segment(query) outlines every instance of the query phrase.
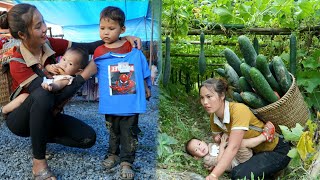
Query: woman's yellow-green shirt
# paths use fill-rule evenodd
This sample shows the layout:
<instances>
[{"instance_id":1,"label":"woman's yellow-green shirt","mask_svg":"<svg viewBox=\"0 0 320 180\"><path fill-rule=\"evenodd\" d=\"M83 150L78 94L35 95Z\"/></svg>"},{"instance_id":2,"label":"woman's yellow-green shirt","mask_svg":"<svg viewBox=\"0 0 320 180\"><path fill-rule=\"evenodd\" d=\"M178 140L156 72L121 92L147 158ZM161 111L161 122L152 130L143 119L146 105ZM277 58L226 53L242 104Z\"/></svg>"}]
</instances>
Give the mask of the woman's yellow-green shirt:
<instances>
[{"instance_id":1,"label":"woman's yellow-green shirt","mask_svg":"<svg viewBox=\"0 0 320 180\"><path fill-rule=\"evenodd\" d=\"M245 104L225 101L225 103L224 118L222 122L218 119L218 117L213 114L210 115L210 120L211 130L214 134L223 132L228 134L229 136L231 132L231 130L237 130L237 129L246 131L245 132L244 137L242 138L247 139L258 136L262 133L248 128L250 127L248 126L252 125L263 129L264 125L264 123L255 116L251 111ZM280 139L276 136L272 142L264 142L257 146L253 148L252 148L255 153L265 151L272 151L276 146L279 140Z\"/></svg>"}]
</instances>

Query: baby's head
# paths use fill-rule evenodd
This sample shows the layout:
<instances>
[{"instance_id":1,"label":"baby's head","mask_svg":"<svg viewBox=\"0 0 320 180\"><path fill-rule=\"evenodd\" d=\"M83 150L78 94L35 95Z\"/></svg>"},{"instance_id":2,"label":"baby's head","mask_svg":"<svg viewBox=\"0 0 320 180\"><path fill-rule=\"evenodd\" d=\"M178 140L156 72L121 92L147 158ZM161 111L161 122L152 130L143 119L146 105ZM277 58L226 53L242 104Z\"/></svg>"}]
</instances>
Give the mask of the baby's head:
<instances>
[{"instance_id":1,"label":"baby's head","mask_svg":"<svg viewBox=\"0 0 320 180\"><path fill-rule=\"evenodd\" d=\"M202 158L207 155L209 151L208 144L203 141L200 140L196 138L192 138L186 143L185 148L187 153L197 159L200 158Z\"/></svg>"},{"instance_id":2,"label":"baby's head","mask_svg":"<svg viewBox=\"0 0 320 180\"><path fill-rule=\"evenodd\" d=\"M70 75L74 75L78 74L87 66L89 58L88 52L85 50L81 48L77 47L69 47L63 56L60 60L58 64L60 68L59 69L60 73L58 74Z\"/></svg>"}]
</instances>

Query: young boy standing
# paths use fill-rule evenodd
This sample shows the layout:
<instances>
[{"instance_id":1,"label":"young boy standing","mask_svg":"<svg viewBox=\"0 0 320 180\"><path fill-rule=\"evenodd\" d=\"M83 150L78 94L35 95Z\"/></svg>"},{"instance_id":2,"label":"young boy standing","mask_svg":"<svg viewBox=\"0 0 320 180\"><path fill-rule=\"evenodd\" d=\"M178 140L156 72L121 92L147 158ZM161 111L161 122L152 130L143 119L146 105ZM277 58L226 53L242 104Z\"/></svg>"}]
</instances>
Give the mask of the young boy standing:
<instances>
[{"instance_id":1,"label":"young boy standing","mask_svg":"<svg viewBox=\"0 0 320 180\"><path fill-rule=\"evenodd\" d=\"M128 41L119 38L119 35L125 32L125 15L122 10L116 7L108 6L101 11L100 16L100 37L105 43L96 49L93 56L93 61L89 63L89 67L92 67L92 73L98 69L97 74L99 85L100 96L99 103L99 113L105 114L106 124L109 131L109 144L108 153L102 164L108 169L112 168L120 163L122 179L134 179L134 173L132 167L135 157L135 153L138 143L138 134L140 130L138 126L138 122L139 114L146 112L146 98L150 98L150 89L151 85L150 74L150 70L146 59L142 52L132 47Z\"/></svg>"}]
</instances>

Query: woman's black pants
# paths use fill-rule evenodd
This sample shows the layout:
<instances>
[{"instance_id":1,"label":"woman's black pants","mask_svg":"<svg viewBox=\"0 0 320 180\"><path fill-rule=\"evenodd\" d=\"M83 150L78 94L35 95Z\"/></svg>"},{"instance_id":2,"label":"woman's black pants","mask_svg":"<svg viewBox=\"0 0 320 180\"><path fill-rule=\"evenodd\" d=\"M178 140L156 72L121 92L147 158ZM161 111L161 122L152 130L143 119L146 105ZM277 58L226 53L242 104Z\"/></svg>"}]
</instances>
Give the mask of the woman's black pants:
<instances>
[{"instance_id":1,"label":"woman's black pants","mask_svg":"<svg viewBox=\"0 0 320 180\"><path fill-rule=\"evenodd\" d=\"M289 143L284 141L283 138L279 138L279 141L277 145L273 151L257 153L247 161L233 168L231 172L231 178L234 179L242 179L246 177L246 179L251 179L251 174L255 175L254 176L254 179L258 179L258 178L267 180L274 179L273 176L278 172L286 167L290 161L290 159L287 155L290 149L290 147Z\"/></svg>"},{"instance_id":2,"label":"woman's black pants","mask_svg":"<svg viewBox=\"0 0 320 180\"><path fill-rule=\"evenodd\" d=\"M84 82L82 77L77 77L72 84L66 87L59 93L54 93L44 90L41 86L33 90L25 101L16 109L8 115L6 122L9 129L16 135L24 137L31 137L32 149L34 158L39 159L45 159L46 145L48 143L56 143L71 147L86 148L92 147L95 143L96 139L96 134L93 128L76 118L68 115L59 113L53 117L52 111L54 106L73 96L75 93L81 86Z\"/></svg>"}]
</instances>

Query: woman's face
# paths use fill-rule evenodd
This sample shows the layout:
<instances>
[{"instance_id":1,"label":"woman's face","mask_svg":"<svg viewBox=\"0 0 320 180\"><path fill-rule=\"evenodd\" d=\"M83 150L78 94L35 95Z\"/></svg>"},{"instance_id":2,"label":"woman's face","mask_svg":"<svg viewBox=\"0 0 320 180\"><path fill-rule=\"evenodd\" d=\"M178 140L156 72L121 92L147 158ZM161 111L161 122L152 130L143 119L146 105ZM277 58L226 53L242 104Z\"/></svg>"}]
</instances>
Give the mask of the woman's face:
<instances>
[{"instance_id":1,"label":"woman's face","mask_svg":"<svg viewBox=\"0 0 320 180\"><path fill-rule=\"evenodd\" d=\"M207 87L203 86L202 86L200 90L200 94L201 102L202 105L209 114L216 113L223 105L224 107L224 95L223 95L220 97L218 93L213 88L209 90Z\"/></svg>"},{"instance_id":2,"label":"woman's face","mask_svg":"<svg viewBox=\"0 0 320 180\"><path fill-rule=\"evenodd\" d=\"M38 10L35 10L33 16L31 27L28 28L29 34L29 36L23 36L25 37L22 41L28 45L30 47L41 46L46 43L47 38L46 34L47 30L47 27L44 21L42 16Z\"/></svg>"}]
</instances>

